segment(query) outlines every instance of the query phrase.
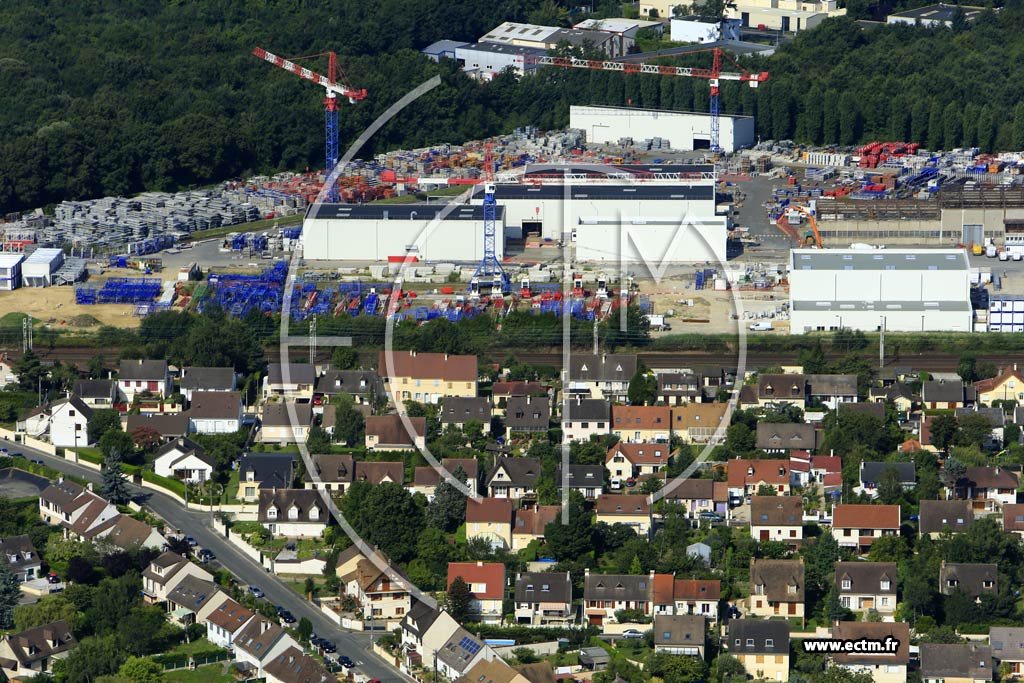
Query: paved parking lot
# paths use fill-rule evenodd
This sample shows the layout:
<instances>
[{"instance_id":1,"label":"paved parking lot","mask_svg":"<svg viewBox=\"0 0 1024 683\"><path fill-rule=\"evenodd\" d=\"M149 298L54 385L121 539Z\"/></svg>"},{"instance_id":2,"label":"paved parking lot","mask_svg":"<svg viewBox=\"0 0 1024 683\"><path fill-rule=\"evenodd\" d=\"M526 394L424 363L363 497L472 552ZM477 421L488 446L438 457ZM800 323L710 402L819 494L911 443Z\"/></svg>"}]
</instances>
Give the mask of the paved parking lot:
<instances>
[{"instance_id":1,"label":"paved parking lot","mask_svg":"<svg viewBox=\"0 0 1024 683\"><path fill-rule=\"evenodd\" d=\"M25 471L14 468L6 468L0 471L0 497L15 499L37 497L40 491L50 483L46 478L37 476Z\"/></svg>"}]
</instances>

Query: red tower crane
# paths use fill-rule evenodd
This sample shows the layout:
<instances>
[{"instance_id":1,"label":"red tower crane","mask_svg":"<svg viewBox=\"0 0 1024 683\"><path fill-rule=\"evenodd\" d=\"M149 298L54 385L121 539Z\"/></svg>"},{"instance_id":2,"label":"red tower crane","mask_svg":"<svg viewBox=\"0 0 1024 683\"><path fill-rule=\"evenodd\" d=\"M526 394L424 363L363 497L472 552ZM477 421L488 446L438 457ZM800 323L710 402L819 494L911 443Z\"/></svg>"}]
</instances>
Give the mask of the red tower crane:
<instances>
[{"instance_id":1,"label":"red tower crane","mask_svg":"<svg viewBox=\"0 0 1024 683\"><path fill-rule=\"evenodd\" d=\"M329 52L289 59L285 59L256 46L253 51L254 55L302 78L313 82L324 87L326 91L325 106L325 138L326 178L330 178L338 159L338 108L337 95L346 96L351 104L366 98L367 93L365 89L357 89L352 86L345 74L337 64L337 58L335 52ZM298 65L294 62L303 59L309 59L323 56L328 56L328 70L325 76ZM328 199L332 202L338 202L337 186L332 182L328 190Z\"/></svg>"},{"instance_id":2,"label":"red tower crane","mask_svg":"<svg viewBox=\"0 0 1024 683\"><path fill-rule=\"evenodd\" d=\"M719 81L724 80L747 82L752 88L769 79L769 72L753 73L742 67L731 57L718 47L705 50L696 50L685 54L712 52L712 68L679 67L642 62L611 60L591 60L569 57L544 56L526 59L527 63L542 66L554 66L566 68L582 68L616 72L648 74L701 78L709 81L711 90L710 105L711 126L710 137L710 146L713 152L720 152L719 137ZM721 71L723 59L733 65L739 71L735 72Z\"/></svg>"}]
</instances>

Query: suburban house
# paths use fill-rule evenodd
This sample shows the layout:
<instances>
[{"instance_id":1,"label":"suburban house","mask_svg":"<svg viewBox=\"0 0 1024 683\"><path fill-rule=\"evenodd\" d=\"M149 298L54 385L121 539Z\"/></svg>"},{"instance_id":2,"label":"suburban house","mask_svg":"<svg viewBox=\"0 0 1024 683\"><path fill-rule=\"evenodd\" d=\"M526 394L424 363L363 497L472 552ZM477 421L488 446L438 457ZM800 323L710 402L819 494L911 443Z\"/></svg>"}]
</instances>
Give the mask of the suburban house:
<instances>
[{"instance_id":1,"label":"suburban house","mask_svg":"<svg viewBox=\"0 0 1024 683\"><path fill-rule=\"evenodd\" d=\"M919 533L922 537L926 535L936 537L945 531L958 532L966 530L974 521L973 509L970 501L958 500L922 500L919 504Z\"/></svg>"},{"instance_id":2,"label":"suburban house","mask_svg":"<svg viewBox=\"0 0 1024 683\"><path fill-rule=\"evenodd\" d=\"M258 521L266 527L272 535L293 538L318 537L322 535L330 518L318 491L306 489L279 489L275 491L262 490L259 495Z\"/></svg>"},{"instance_id":3,"label":"suburban house","mask_svg":"<svg viewBox=\"0 0 1024 683\"><path fill-rule=\"evenodd\" d=\"M727 635L723 637L728 653L738 659L750 677L761 680L787 683L789 676L790 648L789 624L785 621L777 621L758 619L734 619L729 621Z\"/></svg>"},{"instance_id":4,"label":"suburban house","mask_svg":"<svg viewBox=\"0 0 1024 683\"><path fill-rule=\"evenodd\" d=\"M672 434L687 444L706 444L715 436L717 430L721 427L723 440L728 424L725 420L728 413L729 405L725 403L703 403L689 402L671 409Z\"/></svg>"},{"instance_id":5,"label":"suburban house","mask_svg":"<svg viewBox=\"0 0 1024 683\"><path fill-rule=\"evenodd\" d=\"M814 452L821 445L821 433L813 424L803 423L769 423L761 421L756 426L756 448L772 454L783 454L795 450Z\"/></svg>"},{"instance_id":6,"label":"suburban house","mask_svg":"<svg viewBox=\"0 0 1024 683\"><path fill-rule=\"evenodd\" d=\"M494 624L500 623L503 615L502 609L505 587L505 565L498 562L487 563L479 562L448 562L447 586L449 591L454 580L459 576L469 586L471 598L468 613L471 620Z\"/></svg>"},{"instance_id":7,"label":"suburban house","mask_svg":"<svg viewBox=\"0 0 1024 683\"><path fill-rule=\"evenodd\" d=\"M241 393L237 391L217 391L197 390L192 393L189 410L187 412L190 422L190 427L193 432L201 434L216 434L233 433L239 431L242 425L242 400Z\"/></svg>"},{"instance_id":8,"label":"suburban house","mask_svg":"<svg viewBox=\"0 0 1024 683\"><path fill-rule=\"evenodd\" d=\"M515 582L515 620L517 625L538 626L566 627L570 625L575 614L572 604L572 587L571 578L568 572L527 572L517 574Z\"/></svg>"},{"instance_id":9,"label":"suburban house","mask_svg":"<svg viewBox=\"0 0 1024 683\"><path fill-rule=\"evenodd\" d=\"M476 458L444 458L441 462L441 468L454 476L460 466L466 476L466 485L476 494L479 490L479 465ZM428 502L432 501L437 486L442 480L441 474L432 466L421 466L415 468L413 482L411 487L412 493L421 493L427 498Z\"/></svg>"},{"instance_id":10,"label":"suburban house","mask_svg":"<svg viewBox=\"0 0 1024 683\"><path fill-rule=\"evenodd\" d=\"M956 493L971 502L972 508L976 511L997 512L1007 505L1016 504L1019 474L1003 467L972 466L966 468L965 476L956 483Z\"/></svg>"},{"instance_id":11,"label":"suburban house","mask_svg":"<svg viewBox=\"0 0 1024 683\"><path fill-rule=\"evenodd\" d=\"M606 622L616 623L615 612L621 610L633 610L647 616L653 616L653 595L654 571L646 575L613 575L591 574L588 568L585 571L583 599L585 624L601 626Z\"/></svg>"},{"instance_id":12,"label":"suburban house","mask_svg":"<svg viewBox=\"0 0 1024 683\"><path fill-rule=\"evenodd\" d=\"M996 564L972 563L949 563L944 560L940 563L939 580L939 592L944 595L952 595L958 591L962 591L972 598L979 598L984 594L996 594L998 590L998 569Z\"/></svg>"},{"instance_id":13,"label":"suburban house","mask_svg":"<svg viewBox=\"0 0 1024 683\"><path fill-rule=\"evenodd\" d=\"M216 463L212 458L206 455L202 447L189 439L185 438L180 438L164 445L156 451L153 463L155 473L160 476L178 479L189 482L203 482L212 478Z\"/></svg>"},{"instance_id":14,"label":"suburban house","mask_svg":"<svg viewBox=\"0 0 1024 683\"><path fill-rule=\"evenodd\" d=\"M312 400L316 383L316 371L313 365L309 363L269 363L267 375L263 378L262 395L264 400L273 397L282 399L308 402Z\"/></svg>"},{"instance_id":15,"label":"suburban house","mask_svg":"<svg viewBox=\"0 0 1024 683\"><path fill-rule=\"evenodd\" d=\"M951 380L942 379L923 382L921 390L922 402L925 408L950 410L963 407L974 402L974 391L972 387L966 387L961 380Z\"/></svg>"},{"instance_id":16,"label":"suburban house","mask_svg":"<svg viewBox=\"0 0 1024 683\"><path fill-rule=\"evenodd\" d=\"M16 633L10 633L0 638L0 671L5 675L7 680L26 680L41 674L51 674L54 670L54 663L67 657L78 644L67 623L63 619Z\"/></svg>"},{"instance_id":17,"label":"suburban house","mask_svg":"<svg viewBox=\"0 0 1024 683\"><path fill-rule=\"evenodd\" d=\"M699 518L700 514L706 512L718 513L724 517L728 515L728 483L690 477L685 479L668 483L664 489L664 501L677 504L683 507L685 516L691 519Z\"/></svg>"},{"instance_id":18,"label":"suburban house","mask_svg":"<svg viewBox=\"0 0 1024 683\"><path fill-rule=\"evenodd\" d=\"M990 431L982 447L986 449L999 450L1002 446L1006 420L1006 415L1001 407L985 407L976 405L968 408L958 408L953 412L958 421L973 415L983 416L988 422Z\"/></svg>"},{"instance_id":19,"label":"suburban house","mask_svg":"<svg viewBox=\"0 0 1024 683\"><path fill-rule=\"evenodd\" d=\"M578 492L588 500L595 499L602 493L604 485L604 479L605 469L599 465L586 465L570 464L564 471L560 464L556 471L555 480L559 488L565 487Z\"/></svg>"},{"instance_id":20,"label":"suburban house","mask_svg":"<svg viewBox=\"0 0 1024 683\"><path fill-rule=\"evenodd\" d=\"M868 551L874 539L889 535L898 535L900 525L900 505L850 504L834 505L832 524L833 535L840 546L852 548L857 552L863 553Z\"/></svg>"},{"instance_id":21,"label":"suburban house","mask_svg":"<svg viewBox=\"0 0 1024 683\"><path fill-rule=\"evenodd\" d=\"M835 585L838 592L841 605L856 612L862 612L873 609L884 617L891 617L895 611L897 600L897 568L895 563L887 562L870 562L851 561L835 563Z\"/></svg>"},{"instance_id":22,"label":"suburban house","mask_svg":"<svg viewBox=\"0 0 1024 683\"><path fill-rule=\"evenodd\" d=\"M886 408L883 402L869 402L846 402L837 404L837 416L840 422L847 416L855 414L861 414L868 415L877 419L884 424L886 412Z\"/></svg>"},{"instance_id":23,"label":"suburban house","mask_svg":"<svg viewBox=\"0 0 1024 683\"><path fill-rule=\"evenodd\" d=\"M604 399L576 398L570 398L564 405L561 418L564 444L574 441L589 441L593 437L598 437L608 433L610 422L610 403Z\"/></svg>"},{"instance_id":24,"label":"suburban house","mask_svg":"<svg viewBox=\"0 0 1024 683\"><path fill-rule=\"evenodd\" d=\"M753 495L750 500L750 532L752 537L760 542L769 541L781 542L794 549L803 541L803 502L800 496L763 496Z\"/></svg>"},{"instance_id":25,"label":"suburban house","mask_svg":"<svg viewBox=\"0 0 1024 683\"><path fill-rule=\"evenodd\" d=\"M730 505L738 505L750 497L756 494L760 486L765 485L774 488L778 495L788 495L791 484L790 461L786 459L759 459L749 460L736 458L728 462L727 476Z\"/></svg>"},{"instance_id":26,"label":"suburban house","mask_svg":"<svg viewBox=\"0 0 1024 683\"><path fill-rule=\"evenodd\" d=\"M229 650L233 649L235 638L255 615L254 613L234 600L229 598L223 602L208 615L206 620L207 630L207 638L212 644Z\"/></svg>"},{"instance_id":27,"label":"suburban house","mask_svg":"<svg viewBox=\"0 0 1024 683\"><path fill-rule=\"evenodd\" d=\"M806 380L804 374L760 374L757 378L757 386L756 395L757 405L763 406L778 405L794 405L802 409L806 406Z\"/></svg>"},{"instance_id":28,"label":"suburban house","mask_svg":"<svg viewBox=\"0 0 1024 683\"><path fill-rule=\"evenodd\" d=\"M278 654L264 665L264 672L266 683L336 683L337 679L335 675L328 672L318 660L302 651L299 647L293 646Z\"/></svg>"},{"instance_id":29,"label":"suburban house","mask_svg":"<svg viewBox=\"0 0 1024 683\"><path fill-rule=\"evenodd\" d=\"M489 430L491 418L491 403L486 397L473 397L451 396L443 399L439 416L441 425L446 428L451 426L462 430L468 422L473 421L479 422L485 433Z\"/></svg>"},{"instance_id":30,"label":"suburban house","mask_svg":"<svg viewBox=\"0 0 1024 683\"><path fill-rule=\"evenodd\" d=\"M312 404L308 403L294 403L274 402L263 404L259 436L261 442L282 444L305 443L313 422Z\"/></svg>"},{"instance_id":31,"label":"suburban house","mask_svg":"<svg viewBox=\"0 0 1024 683\"><path fill-rule=\"evenodd\" d=\"M419 665L433 669L432 656L458 627L458 623L446 612L432 607L425 602L415 601L401 622L400 627L404 660L406 666ZM427 658L423 657L423 652L427 652ZM428 640L433 634L433 641ZM436 622L438 628L433 628Z\"/></svg>"},{"instance_id":32,"label":"suburban house","mask_svg":"<svg viewBox=\"0 0 1024 683\"><path fill-rule=\"evenodd\" d=\"M4 566L23 583L40 577L41 559L28 535L18 535L0 538L0 566Z\"/></svg>"},{"instance_id":33,"label":"suburban house","mask_svg":"<svg viewBox=\"0 0 1024 683\"><path fill-rule=\"evenodd\" d=\"M234 638L233 647L237 662L242 663L250 675L260 678L266 677L264 667L281 653L293 647L298 647L298 643L278 625L261 615L255 615Z\"/></svg>"},{"instance_id":34,"label":"suburban house","mask_svg":"<svg viewBox=\"0 0 1024 683\"><path fill-rule=\"evenodd\" d=\"M212 582L214 578L210 573L181 555L173 552L167 551L154 558L142 573L143 585L142 593L144 602L154 604L165 601L168 595L181 581L190 576L196 578Z\"/></svg>"},{"instance_id":35,"label":"suburban house","mask_svg":"<svg viewBox=\"0 0 1024 683\"><path fill-rule=\"evenodd\" d=\"M995 401L1011 401L1024 404L1024 376L1017 369L1016 364L1010 368L1003 368L996 377L976 381L973 388L977 398L977 403L986 406L992 406Z\"/></svg>"},{"instance_id":36,"label":"suburban house","mask_svg":"<svg viewBox=\"0 0 1024 683\"><path fill-rule=\"evenodd\" d=\"M183 413L172 413L168 414L124 414L121 419L122 429L129 434L134 434L140 430L153 430L161 439L166 441L188 436L191 432L191 424L187 415Z\"/></svg>"},{"instance_id":37,"label":"suburban house","mask_svg":"<svg viewBox=\"0 0 1024 683\"><path fill-rule=\"evenodd\" d=\"M464 628L459 626L443 644L436 654L437 670L440 674L453 681L462 677L474 666L481 661L493 661L497 656L487 644Z\"/></svg>"},{"instance_id":38,"label":"suburban house","mask_svg":"<svg viewBox=\"0 0 1024 683\"><path fill-rule=\"evenodd\" d=\"M394 565L388 559L385 571L375 560L367 557L354 544L338 555L335 573L341 580L346 595L353 597L367 618L397 623L408 613L412 606L413 599L408 590L411 581Z\"/></svg>"},{"instance_id":39,"label":"suburban house","mask_svg":"<svg viewBox=\"0 0 1024 683\"><path fill-rule=\"evenodd\" d=\"M604 522L610 525L617 524L624 524L633 529L639 536L647 536L652 529L652 521L650 499L649 495L637 494L605 494L598 497L595 505L596 519L597 523Z\"/></svg>"},{"instance_id":40,"label":"suburban house","mask_svg":"<svg viewBox=\"0 0 1024 683\"><path fill-rule=\"evenodd\" d=\"M165 397L170 396L173 390L167 360L158 360L129 359L120 361L117 381L119 394L127 403L132 403L137 395L144 394Z\"/></svg>"},{"instance_id":41,"label":"suburban house","mask_svg":"<svg viewBox=\"0 0 1024 683\"><path fill-rule=\"evenodd\" d=\"M824 407L835 411L841 403L854 403L858 401L857 375L851 374L809 374L805 376L807 388L807 397L805 408L809 410Z\"/></svg>"},{"instance_id":42,"label":"suburban house","mask_svg":"<svg viewBox=\"0 0 1024 683\"><path fill-rule=\"evenodd\" d=\"M214 582L205 580L195 576L189 575L180 581L172 590L168 591L166 600L168 614L178 623L185 626L194 623L205 624L209 615L218 607L230 598L227 592Z\"/></svg>"},{"instance_id":43,"label":"suburban house","mask_svg":"<svg viewBox=\"0 0 1024 683\"><path fill-rule=\"evenodd\" d=\"M903 414L907 414L913 408L914 398L914 394L907 385L901 382L897 382L893 384L885 387L869 387L868 400L873 402L890 403L895 407L897 411Z\"/></svg>"},{"instance_id":44,"label":"suburban house","mask_svg":"<svg viewBox=\"0 0 1024 683\"><path fill-rule=\"evenodd\" d=\"M662 653L697 657L703 660L705 649L706 620L703 616L691 615L655 615L653 623L654 647L655 653Z\"/></svg>"},{"instance_id":45,"label":"suburban house","mask_svg":"<svg viewBox=\"0 0 1024 683\"><path fill-rule=\"evenodd\" d=\"M1011 532L1021 537L1024 537L1024 504L1013 504L1002 506L1002 512L1003 530Z\"/></svg>"},{"instance_id":46,"label":"suburban house","mask_svg":"<svg viewBox=\"0 0 1024 683\"><path fill-rule=\"evenodd\" d=\"M674 613L678 615L700 615L713 622L718 621L718 608L721 596L721 585L719 580L675 579L673 589Z\"/></svg>"},{"instance_id":47,"label":"suburban house","mask_svg":"<svg viewBox=\"0 0 1024 683\"><path fill-rule=\"evenodd\" d=\"M865 495L872 499L877 498L877 487L883 473L887 470L894 469L898 475L898 479L903 490L911 490L916 484L916 475L914 462L884 462L862 461L859 468L859 485L854 488L854 492Z\"/></svg>"},{"instance_id":48,"label":"suburban house","mask_svg":"<svg viewBox=\"0 0 1024 683\"><path fill-rule=\"evenodd\" d=\"M875 683L905 683L907 679L907 670L910 659L910 638L909 625L904 622L867 622L839 621L832 628L832 639L843 641L858 641L897 642L896 652L866 653L845 652L828 655L832 664L855 673L869 673Z\"/></svg>"},{"instance_id":49,"label":"suburban house","mask_svg":"<svg viewBox=\"0 0 1024 683\"><path fill-rule=\"evenodd\" d=\"M88 445L87 423L93 414L93 409L89 407L77 397L72 395L54 401L34 409L17 423L17 429L32 437L38 438L48 433L50 443L58 447L71 448Z\"/></svg>"},{"instance_id":50,"label":"suburban house","mask_svg":"<svg viewBox=\"0 0 1024 683\"><path fill-rule=\"evenodd\" d=\"M542 396L549 396L550 388L543 383L532 381L497 381L492 384L490 400L494 409L499 413L503 413L509 399L513 397Z\"/></svg>"},{"instance_id":51,"label":"suburban house","mask_svg":"<svg viewBox=\"0 0 1024 683\"><path fill-rule=\"evenodd\" d=\"M426 428L426 417L406 417L412 429L412 435L404 423L402 417L396 414L389 415L369 416L365 417L365 446L368 450L387 451L406 451L417 450L421 451L425 448Z\"/></svg>"},{"instance_id":52,"label":"suburban house","mask_svg":"<svg viewBox=\"0 0 1024 683\"><path fill-rule=\"evenodd\" d=\"M70 533L83 536L94 527L120 514L115 506L93 492L91 484L88 489L62 477L57 481L52 483L40 492L39 509L41 519L48 524L60 525L64 530L66 535Z\"/></svg>"},{"instance_id":53,"label":"suburban house","mask_svg":"<svg viewBox=\"0 0 1024 683\"><path fill-rule=\"evenodd\" d=\"M382 381L376 372L363 370L340 370L328 369L317 380L315 393L328 397L344 394L351 396L356 405L371 405L375 402L386 400L387 394Z\"/></svg>"},{"instance_id":54,"label":"suburban house","mask_svg":"<svg viewBox=\"0 0 1024 683\"><path fill-rule=\"evenodd\" d=\"M511 439L512 435L518 433L533 434L547 431L550 425L550 403L547 396L526 396L524 397L510 397L507 402L504 421L506 439Z\"/></svg>"},{"instance_id":55,"label":"suburban house","mask_svg":"<svg viewBox=\"0 0 1024 683\"><path fill-rule=\"evenodd\" d=\"M778 616L804 619L804 563L802 558L795 560L752 559L750 566L750 598L749 615L766 618Z\"/></svg>"},{"instance_id":56,"label":"suburban house","mask_svg":"<svg viewBox=\"0 0 1024 683\"><path fill-rule=\"evenodd\" d=\"M441 353L393 352L381 351L378 360L378 371L384 381L387 391L397 406L408 400L436 404L444 397L477 397L478 364L476 355L452 355Z\"/></svg>"},{"instance_id":57,"label":"suburban house","mask_svg":"<svg viewBox=\"0 0 1024 683\"><path fill-rule=\"evenodd\" d=\"M671 409L666 406L641 406L613 405L611 409L611 433L619 437L620 441L631 443L639 443L650 442L668 445L671 431Z\"/></svg>"},{"instance_id":58,"label":"suburban house","mask_svg":"<svg viewBox=\"0 0 1024 683\"><path fill-rule=\"evenodd\" d=\"M101 380L81 379L74 382L72 394L77 397L86 405L94 409L110 409L117 403L119 396L116 380Z\"/></svg>"},{"instance_id":59,"label":"suburban house","mask_svg":"<svg viewBox=\"0 0 1024 683\"><path fill-rule=\"evenodd\" d=\"M824 487L826 491L832 486L842 486L842 458L838 456L815 455L810 457L810 472L809 483L815 483Z\"/></svg>"},{"instance_id":60,"label":"suburban house","mask_svg":"<svg viewBox=\"0 0 1024 683\"><path fill-rule=\"evenodd\" d=\"M920 643L920 672L922 683L987 683L993 680L994 672L992 647L976 643L955 644Z\"/></svg>"},{"instance_id":61,"label":"suburban house","mask_svg":"<svg viewBox=\"0 0 1024 683\"><path fill-rule=\"evenodd\" d=\"M314 456L316 480L311 473L307 472L304 478L304 488L344 493L353 482L365 481L373 485L389 482L404 485L404 464L400 461L354 461L351 454L322 454Z\"/></svg>"},{"instance_id":62,"label":"suburban house","mask_svg":"<svg viewBox=\"0 0 1024 683\"><path fill-rule=\"evenodd\" d=\"M512 533L512 551L518 551L524 549L534 540L543 541L545 536L545 530L548 524L560 518L562 507L558 505L535 505L530 507L526 507L515 511Z\"/></svg>"},{"instance_id":63,"label":"suburban house","mask_svg":"<svg viewBox=\"0 0 1024 683\"><path fill-rule=\"evenodd\" d=\"M606 455L605 468L609 471L612 489L620 488L623 483L641 476L653 474L667 466L671 457L670 445L666 443L624 443L620 441L610 448Z\"/></svg>"},{"instance_id":64,"label":"suburban house","mask_svg":"<svg viewBox=\"0 0 1024 683\"><path fill-rule=\"evenodd\" d=\"M484 484L490 498L509 498L515 500L534 496L536 492L536 486L541 470L540 459L523 457L500 457L486 477Z\"/></svg>"},{"instance_id":65,"label":"suburban house","mask_svg":"<svg viewBox=\"0 0 1024 683\"><path fill-rule=\"evenodd\" d=\"M1008 668L1008 676L1003 678L1019 679L1024 676L1024 627L991 626L989 630L989 641L992 657L997 661L999 666Z\"/></svg>"},{"instance_id":66,"label":"suburban house","mask_svg":"<svg viewBox=\"0 0 1024 683\"><path fill-rule=\"evenodd\" d=\"M231 392L237 388L237 375L232 367L205 367L189 366L183 368L181 372L181 378L179 383L180 391L187 401L192 402L194 392Z\"/></svg>"},{"instance_id":67,"label":"suburban house","mask_svg":"<svg viewBox=\"0 0 1024 683\"><path fill-rule=\"evenodd\" d=\"M674 372L656 373L657 383L657 400L671 406L680 406L692 402L697 403L701 402L703 394L702 389L702 378L693 372L686 371L682 372Z\"/></svg>"},{"instance_id":68,"label":"suburban house","mask_svg":"<svg viewBox=\"0 0 1024 683\"><path fill-rule=\"evenodd\" d=\"M238 493L238 498L246 502L254 502L259 499L261 490L271 490L290 487L293 479L293 471L294 455L289 453L246 453L238 462L239 477L240 483Z\"/></svg>"},{"instance_id":69,"label":"suburban house","mask_svg":"<svg viewBox=\"0 0 1024 683\"><path fill-rule=\"evenodd\" d=\"M168 540L153 527L130 516L119 513L113 517L99 524L95 525L87 532L79 535L90 540L102 540L125 550L131 550L135 548L142 548L161 549L166 546Z\"/></svg>"},{"instance_id":70,"label":"suburban house","mask_svg":"<svg viewBox=\"0 0 1024 683\"><path fill-rule=\"evenodd\" d=\"M485 538L494 548L513 548L512 526L513 520L513 501L509 498L483 498L477 499L467 498L466 503L466 541L480 537Z\"/></svg>"},{"instance_id":71,"label":"suburban house","mask_svg":"<svg viewBox=\"0 0 1024 683\"><path fill-rule=\"evenodd\" d=\"M624 403L628 401L628 383L637 370L637 355L629 354L575 355L570 356L570 366L568 372L563 372L562 381L568 395L615 401Z\"/></svg>"}]
</instances>

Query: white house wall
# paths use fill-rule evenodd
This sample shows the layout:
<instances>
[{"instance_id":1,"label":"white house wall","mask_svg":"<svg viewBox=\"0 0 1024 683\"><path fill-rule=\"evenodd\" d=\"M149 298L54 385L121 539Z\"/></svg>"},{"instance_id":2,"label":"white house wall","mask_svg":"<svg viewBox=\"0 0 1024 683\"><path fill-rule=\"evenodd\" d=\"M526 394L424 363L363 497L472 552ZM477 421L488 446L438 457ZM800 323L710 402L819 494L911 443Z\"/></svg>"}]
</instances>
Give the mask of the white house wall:
<instances>
[{"instance_id":1,"label":"white house wall","mask_svg":"<svg viewBox=\"0 0 1024 683\"><path fill-rule=\"evenodd\" d=\"M483 253L483 222L474 220L453 220L434 223L426 220L326 219L306 219L303 230L305 260L362 260L385 261L388 257L411 255L423 260L439 260L473 262L481 260ZM499 259L503 257L502 223L499 219L497 226L496 250ZM415 245L415 250L406 250L409 245Z\"/></svg>"}]
</instances>

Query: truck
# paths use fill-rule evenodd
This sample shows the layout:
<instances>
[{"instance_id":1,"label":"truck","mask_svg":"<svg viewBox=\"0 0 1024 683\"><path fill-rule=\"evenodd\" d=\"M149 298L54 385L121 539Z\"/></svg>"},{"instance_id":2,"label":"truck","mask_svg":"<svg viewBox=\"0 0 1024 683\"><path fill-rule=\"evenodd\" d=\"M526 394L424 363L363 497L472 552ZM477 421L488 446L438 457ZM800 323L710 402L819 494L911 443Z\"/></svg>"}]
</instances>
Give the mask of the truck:
<instances>
[{"instance_id":1,"label":"truck","mask_svg":"<svg viewBox=\"0 0 1024 683\"><path fill-rule=\"evenodd\" d=\"M996 245L991 243L985 245L985 253L986 257L991 258L995 258L997 254Z\"/></svg>"},{"instance_id":2,"label":"truck","mask_svg":"<svg viewBox=\"0 0 1024 683\"><path fill-rule=\"evenodd\" d=\"M769 331L773 329L772 321L763 320L765 321L758 321L750 325L749 328L750 331Z\"/></svg>"}]
</instances>

